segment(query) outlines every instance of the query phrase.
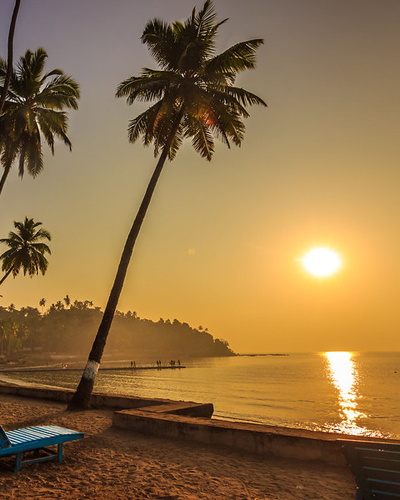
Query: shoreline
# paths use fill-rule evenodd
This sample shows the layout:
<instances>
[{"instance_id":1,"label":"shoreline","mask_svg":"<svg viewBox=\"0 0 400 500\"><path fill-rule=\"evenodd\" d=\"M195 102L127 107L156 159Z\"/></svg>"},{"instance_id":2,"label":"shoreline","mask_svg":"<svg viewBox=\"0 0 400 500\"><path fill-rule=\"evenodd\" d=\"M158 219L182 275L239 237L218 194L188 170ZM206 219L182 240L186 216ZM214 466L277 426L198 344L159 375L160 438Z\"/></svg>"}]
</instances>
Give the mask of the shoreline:
<instances>
[{"instance_id":1,"label":"shoreline","mask_svg":"<svg viewBox=\"0 0 400 500\"><path fill-rule=\"evenodd\" d=\"M0 373L10 373L43 372L53 372L78 371L82 372L84 370L84 366L80 367L67 367L20 367L16 368L0 369ZM98 371L109 371L113 370L126 371L155 370L168 370L181 369L188 368L184 365L174 365L172 366L166 365L164 366L144 366L105 367L100 367Z\"/></svg>"},{"instance_id":2,"label":"shoreline","mask_svg":"<svg viewBox=\"0 0 400 500\"><path fill-rule=\"evenodd\" d=\"M324 439L330 440L330 436L335 436L335 439L352 439L391 442L400 444L400 436L393 434L384 433L383 431L367 434L349 434L341 431L319 428L291 426L242 418L235 418L217 412L217 414L213 413L212 417L213 421L229 423L232 427L239 427L243 425L269 429L288 431L292 433L296 433L300 435L320 436ZM69 393L74 392L74 388L69 388L65 386L34 382L30 382L27 380L21 380L11 377L13 373L24 372L56 372L61 373L66 371L74 372L81 371L81 368L57 369L51 368L47 369L35 367L34 369L28 367L24 370L20 369L0 370L0 394L2 385L8 386L25 388L30 391L37 389L43 389L50 392L54 392ZM135 398L148 401L152 399L162 401L164 396L154 396L150 397L115 392L105 393L95 389L94 394L102 394L108 398L117 398L121 401L131 398ZM148 370L160 370L160 367L139 367L135 369L128 367L104 367L102 371L117 371L121 370L125 371ZM182 365L180 366L166 366L165 369L171 370L187 367ZM125 408L122 403L118 405L118 409L130 408L129 404ZM55 399L66 401L65 397L58 397ZM6 376L1 377L2 373Z\"/></svg>"},{"instance_id":3,"label":"shoreline","mask_svg":"<svg viewBox=\"0 0 400 500\"><path fill-rule=\"evenodd\" d=\"M65 403L6 394L2 394L0 401L3 427L8 430L36 425L58 425L80 431L85 433L85 439L65 445L64 463L50 462L23 467L19 474L0 469L4 487L0 493L0 499L38 499L67 498L71 500L89 499L95 497L101 500L271 500L297 500L316 499L333 500L353 500L355 493L355 483L347 467L327 465L316 461L302 461L272 456L265 456L233 449L223 445L203 444L184 440L150 436L112 426L113 410L104 408L80 412L67 412Z\"/></svg>"},{"instance_id":4,"label":"shoreline","mask_svg":"<svg viewBox=\"0 0 400 500\"><path fill-rule=\"evenodd\" d=\"M214 409L212 403L199 403L184 401L93 392L91 402L92 408L113 410L113 424L121 428L155 436L186 439L188 441L227 446L237 450L253 452L262 456L272 454L279 457L309 460L317 460L335 465L345 466L346 462L341 445L342 440L356 440L376 442L389 442L400 444L399 440L394 439L370 437L312 430L267 425L254 423L231 421L218 418L212 419ZM68 404L75 390L45 386L27 386L11 383L0 383L0 393Z\"/></svg>"}]
</instances>

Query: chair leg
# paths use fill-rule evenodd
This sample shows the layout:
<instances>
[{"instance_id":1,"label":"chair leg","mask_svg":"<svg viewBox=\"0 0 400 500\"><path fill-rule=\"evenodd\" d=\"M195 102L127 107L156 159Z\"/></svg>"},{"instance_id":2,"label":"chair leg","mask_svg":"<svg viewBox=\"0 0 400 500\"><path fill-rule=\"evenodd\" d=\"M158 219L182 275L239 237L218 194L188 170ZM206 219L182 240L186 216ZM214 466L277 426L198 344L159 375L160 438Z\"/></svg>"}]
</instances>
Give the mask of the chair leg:
<instances>
[{"instance_id":1,"label":"chair leg","mask_svg":"<svg viewBox=\"0 0 400 500\"><path fill-rule=\"evenodd\" d=\"M15 469L14 468L15 472L16 472L20 471L22 463L22 452L16 454Z\"/></svg>"},{"instance_id":2,"label":"chair leg","mask_svg":"<svg viewBox=\"0 0 400 500\"><path fill-rule=\"evenodd\" d=\"M63 461L63 444L61 443L59 444L58 445L58 461L61 462Z\"/></svg>"}]
</instances>

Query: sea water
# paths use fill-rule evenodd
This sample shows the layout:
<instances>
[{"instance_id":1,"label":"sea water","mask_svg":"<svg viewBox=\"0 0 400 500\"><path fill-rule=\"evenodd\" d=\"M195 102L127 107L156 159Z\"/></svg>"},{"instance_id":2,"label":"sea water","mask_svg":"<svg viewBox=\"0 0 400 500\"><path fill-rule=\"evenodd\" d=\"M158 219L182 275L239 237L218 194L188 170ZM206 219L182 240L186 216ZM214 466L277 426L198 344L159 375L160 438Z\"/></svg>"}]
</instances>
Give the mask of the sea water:
<instances>
[{"instance_id":1,"label":"sea water","mask_svg":"<svg viewBox=\"0 0 400 500\"><path fill-rule=\"evenodd\" d=\"M182 362L186 369L152 370L116 370L99 372L95 387L96 391L138 396L192 401L214 404L214 418L242 421L278 426L345 433L363 436L390 437L400 439L400 353L366 353L333 352L325 353L254 356L242 356L223 358L205 358ZM44 384L75 389L82 373L64 370L56 372L13 373L12 378L24 383ZM1 379L10 380L11 374L0 374Z\"/></svg>"}]
</instances>

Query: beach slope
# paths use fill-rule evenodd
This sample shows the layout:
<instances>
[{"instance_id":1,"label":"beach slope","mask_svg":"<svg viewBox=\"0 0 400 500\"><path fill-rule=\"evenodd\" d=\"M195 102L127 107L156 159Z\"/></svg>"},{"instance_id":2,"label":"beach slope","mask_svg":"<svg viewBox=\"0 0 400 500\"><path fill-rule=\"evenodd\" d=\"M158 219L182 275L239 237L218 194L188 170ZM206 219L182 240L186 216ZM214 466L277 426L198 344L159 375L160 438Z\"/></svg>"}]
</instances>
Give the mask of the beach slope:
<instances>
[{"instance_id":1,"label":"beach slope","mask_svg":"<svg viewBox=\"0 0 400 500\"><path fill-rule=\"evenodd\" d=\"M65 445L64 463L50 462L25 467L17 474L0 467L0 499L57 499L80 500L85 499L146 500L321 500L352 500L355 496L355 484L348 469L311 462L262 457L225 448L210 447L200 444L146 436L112 427L112 410L92 410L85 412L67 412L65 403L2 394L0 401L0 420L6 430L35 425L58 425L85 432L85 439Z\"/></svg>"}]
</instances>

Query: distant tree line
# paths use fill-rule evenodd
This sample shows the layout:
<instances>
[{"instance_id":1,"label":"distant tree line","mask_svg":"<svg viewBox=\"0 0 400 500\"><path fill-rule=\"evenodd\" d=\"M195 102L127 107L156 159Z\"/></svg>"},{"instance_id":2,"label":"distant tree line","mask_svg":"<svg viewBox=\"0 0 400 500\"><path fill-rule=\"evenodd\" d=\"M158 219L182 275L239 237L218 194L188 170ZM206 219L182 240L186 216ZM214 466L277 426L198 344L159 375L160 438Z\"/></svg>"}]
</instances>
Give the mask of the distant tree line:
<instances>
[{"instance_id":1,"label":"distant tree line","mask_svg":"<svg viewBox=\"0 0 400 500\"><path fill-rule=\"evenodd\" d=\"M71 301L68 295L64 299L52 304L44 311L46 300L42 299L40 303L41 311L33 307L23 307L19 310L12 304L7 307L0 307L0 355L5 361L22 358L45 357L51 354L85 356L93 341L93 335L102 319L102 310L90 301ZM183 359L190 357L223 356L235 355L227 342L213 337L204 327L192 328L188 323L161 318L157 322L139 317L136 312L129 311L125 313L117 311L107 346L107 352L116 358L121 356L136 359L146 358Z\"/></svg>"}]
</instances>

